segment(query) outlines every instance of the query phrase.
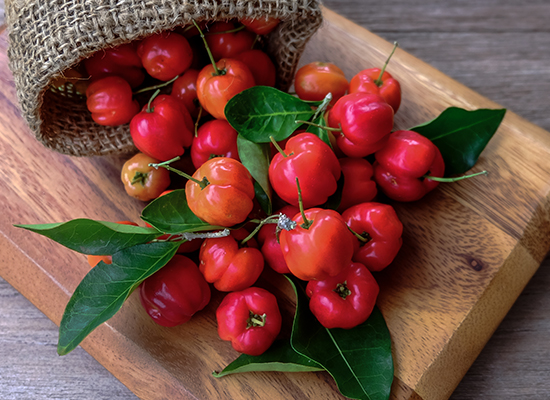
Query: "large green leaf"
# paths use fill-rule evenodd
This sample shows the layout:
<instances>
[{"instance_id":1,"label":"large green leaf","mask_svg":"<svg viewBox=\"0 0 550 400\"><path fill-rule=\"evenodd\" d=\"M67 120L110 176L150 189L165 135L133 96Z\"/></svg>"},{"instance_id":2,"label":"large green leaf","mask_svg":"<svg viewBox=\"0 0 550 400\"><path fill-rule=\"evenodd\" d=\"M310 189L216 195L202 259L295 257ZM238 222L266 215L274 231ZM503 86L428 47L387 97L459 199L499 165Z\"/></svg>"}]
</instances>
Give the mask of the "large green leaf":
<instances>
[{"instance_id":1,"label":"large green leaf","mask_svg":"<svg viewBox=\"0 0 550 400\"><path fill-rule=\"evenodd\" d=\"M443 111L437 118L424 124L409 129L415 131L430 139L441 151L445 164L445 176L451 176L464 173L473 167L487 144L496 132L506 113L506 109L481 109L470 111L454 107L450 107Z\"/></svg>"},{"instance_id":2,"label":"large green leaf","mask_svg":"<svg viewBox=\"0 0 550 400\"><path fill-rule=\"evenodd\" d=\"M272 192L269 180L270 146L268 143L254 143L240 135L238 135L237 141L239 157L243 165L248 169L256 183L255 187L256 197L264 211L270 216L272 212L272 206L271 202L272 196Z\"/></svg>"},{"instance_id":3,"label":"large green leaf","mask_svg":"<svg viewBox=\"0 0 550 400\"><path fill-rule=\"evenodd\" d=\"M158 242L134 246L114 254L112 264L106 264L102 261L91 270L80 283L73 294L66 307L59 329L58 354L63 355L68 353L78 346L84 338L98 326L112 317L122 306L124 302L132 292L142 281L156 272L166 264L174 255L180 243L162 242Z\"/></svg>"},{"instance_id":4,"label":"large green leaf","mask_svg":"<svg viewBox=\"0 0 550 400\"><path fill-rule=\"evenodd\" d=\"M314 361L296 352L291 346L289 340L276 340L273 344L266 352L259 356L251 356L243 354L231 363L220 372L214 372L213 376L218 378L229 374L258 371L298 372L322 371L324 368Z\"/></svg>"},{"instance_id":5,"label":"large green leaf","mask_svg":"<svg viewBox=\"0 0 550 400\"><path fill-rule=\"evenodd\" d=\"M150 203L143 209L141 218L156 228L163 232L172 234L188 232L208 231L218 229L223 229L223 227L215 227L203 221L194 214L189 208L186 198L185 189L179 189L159 197Z\"/></svg>"},{"instance_id":6,"label":"large green leaf","mask_svg":"<svg viewBox=\"0 0 550 400\"><path fill-rule=\"evenodd\" d=\"M67 247L72 250L89 255L111 255L123 249L148 242L159 236L160 232L156 229L129 225L119 224L113 222L97 221L86 219L77 219L62 223L39 224L33 225L14 225L17 227L23 228L47 237Z\"/></svg>"},{"instance_id":7,"label":"large green leaf","mask_svg":"<svg viewBox=\"0 0 550 400\"><path fill-rule=\"evenodd\" d=\"M341 393L350 398L368 400L385 400L389 398L391 386L393 379L393 361L391 351L391 340L389 332L381 312L375 307L374 311L366 322L354 328L348 330L336 328L332 329L324 328L309 310L308 299L303 287L304 283L295 278L287 276L296 292L297 306L291 337L291 345L297 352L313 360L321 365L333 376Z\"/></svg>"},{"instance_id":8,"label":"large green leaf","mask_svg":"<svg viewBox=\"0 0 550 400\"><path fill-rule=\"evenodd\" d=\"M256 143L269 143L271 135L277 141L283 140L290 136L300 125L294 121L299 120L307 120L315 114L311 104L274 88L262 86L257 86L246 90L234 96L227 104L225 108L225 115L229 123L245 138Z\"/></svg>"}]
</instances>

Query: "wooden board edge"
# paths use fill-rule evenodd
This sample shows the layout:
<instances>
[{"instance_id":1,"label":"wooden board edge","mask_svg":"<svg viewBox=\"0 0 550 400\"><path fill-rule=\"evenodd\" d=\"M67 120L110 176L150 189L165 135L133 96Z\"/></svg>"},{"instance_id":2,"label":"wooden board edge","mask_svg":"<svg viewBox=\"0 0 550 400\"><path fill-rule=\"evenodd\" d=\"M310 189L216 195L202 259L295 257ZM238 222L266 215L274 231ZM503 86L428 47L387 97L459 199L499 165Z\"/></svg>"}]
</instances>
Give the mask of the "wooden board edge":
<instances>
[{"instance_id":1,"label":"wooden board edge","mask_svg":"<svg viewBox=\"0 0 550 400\"><path fill-rule=\"evenodd\" d=\"M441 352L421 378L414 389L423 400L435 400L449 398L477 357L480 353L540 265L539 261L533 258L529 251L519 241L513 250L480 298L458 327Z\"/></svg>"}]
</instances>

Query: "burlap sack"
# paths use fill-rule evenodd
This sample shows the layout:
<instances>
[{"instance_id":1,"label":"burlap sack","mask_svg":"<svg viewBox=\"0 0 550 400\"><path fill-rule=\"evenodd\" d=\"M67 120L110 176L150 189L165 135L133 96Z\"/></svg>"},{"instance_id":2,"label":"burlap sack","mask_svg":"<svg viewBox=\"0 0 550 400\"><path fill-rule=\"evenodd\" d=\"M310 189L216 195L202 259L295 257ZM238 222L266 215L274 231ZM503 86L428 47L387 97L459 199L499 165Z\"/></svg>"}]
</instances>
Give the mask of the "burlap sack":
<instances>
[{"instance_id":1,"label":"burlap sack","mask_svg":"<svg viewBox=\"0 0 550 400\"><path fill-rule=\"evenodd\" d=\"M49 90L50 81L62 76L63 71L102 49L145 37L158 32L191 23L191 19L211 21L245 17L259 18L267 16L279 18L282 22L267 39L267 50L274 60L278 70L278 86L284 90L290 86L298 62L306 43L323 21L318 0L75 0L6 0L6 17L9 34L8 54L23 115L37 138L46 146L64 154L81 156L119 154L135 151L127 125L113 128L95 124L86 108L85 100L66 97Z\"/></svg>"}]
</instances>

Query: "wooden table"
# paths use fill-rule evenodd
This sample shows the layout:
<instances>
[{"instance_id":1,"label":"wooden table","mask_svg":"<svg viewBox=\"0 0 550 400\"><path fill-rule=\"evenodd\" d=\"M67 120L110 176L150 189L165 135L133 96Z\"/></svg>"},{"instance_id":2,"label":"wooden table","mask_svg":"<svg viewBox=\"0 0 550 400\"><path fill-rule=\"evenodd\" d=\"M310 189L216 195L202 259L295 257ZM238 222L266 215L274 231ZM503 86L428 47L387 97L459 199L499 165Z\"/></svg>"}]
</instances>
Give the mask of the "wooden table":
<instances>
[{"instance_id":1,"label":"wooden table","mask_svg":"<svg viewBox=\"0 0 550 400\"><path fill-rule=\"evenodd\" d=\"M550 4L545 0L528 0L520 5L502 0L447 2L428 1L418 2L399 0L380 2L366 2L362 0L325 0L325 5L389 41L398 41L401 48L436 67L451 77L545 129L550 130L549 98L550 86L550 29L546 23L550 14ZM105 369L80 348L64 358L56 357L57 327L8 284L0 278L0 399L31 399L52 398L75 399L128 399L136 397ZM547 399L550 393L550 343L547 338L550 327L550 259L547 258L454 393L451 399Z\"/></svg>"}]
</instances>

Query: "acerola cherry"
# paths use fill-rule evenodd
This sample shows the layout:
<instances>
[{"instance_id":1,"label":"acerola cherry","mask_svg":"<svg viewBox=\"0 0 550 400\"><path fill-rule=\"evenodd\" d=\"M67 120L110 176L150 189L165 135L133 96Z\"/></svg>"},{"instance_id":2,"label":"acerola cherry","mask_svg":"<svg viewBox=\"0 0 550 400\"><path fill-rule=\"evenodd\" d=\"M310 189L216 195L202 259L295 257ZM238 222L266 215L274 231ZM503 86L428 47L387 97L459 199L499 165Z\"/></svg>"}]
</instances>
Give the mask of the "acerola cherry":
<instances>
[{"instance_id":1,"label":"acerola cherry","mask_svg":"<svg viewBox=\"0 0 550 400\"><path fill-rule=\"evenodd\" d=\"M254 78L256 86L269 86L274 87L276 82L276 68L269 56L265 52L255 49L243 52L237 55L235 58L245 63L250 70Z\"/></svg>"},{"instance_id":2,"label":"acerola cherry","mask_svg":"<svg viewBox=\"0 0 550 400\"><path fill-rule=\"evenodd\" d=\"M255 40L255 36L253 33L246 30L241 30L237 32L221 33L224 32L236 30L235 24L231 22L218 21L211 26L206 36L206 40L215 60L219 60L223 58L233 58L243 52L251 49Z\"/></svg>"},{"instance_id":3,"label":"acerola cherry","mask_svg":"<svg viewBox=\"0 0 550 400\"><path fill-rule=\"evenodd\" d=\"M197 136L194 140L191 149L191 157L195 168L199 168L203 164L210 159L216 157L229 157L240 161L238 153L237 140L238 133L226 120L212 120L203 124L198 130Z\"/></svg>"},{"instance_id":4,"label":"acerola cherry","mask_svg":"<svg viewBox=\"0 0 550 400\"><path fill-rule=\"evenodd\" d=\"M300 99L310 101L322 101L328 93L332 93L332 100L330 104L334 105L341 97L345 95L349 87L349 83L345 76L344 72L338 67L332 63L318 62L313 62L302 67L296 72L294 85L296 93Z\"/></svg>"},{"instance_id":5,"label":"acerola cherry","mask_svg":"<svg viewBox=\"0 0 550 400\"><path fill-rule=\"evenodd\" d=\"M193 59L193 52L186 38L174 32L163 32L149 37L143 40L137 50L137 54L141 59L144 67L151 76L162 81L169 81L189 68Z\"/></svg>"}]
</instances>

